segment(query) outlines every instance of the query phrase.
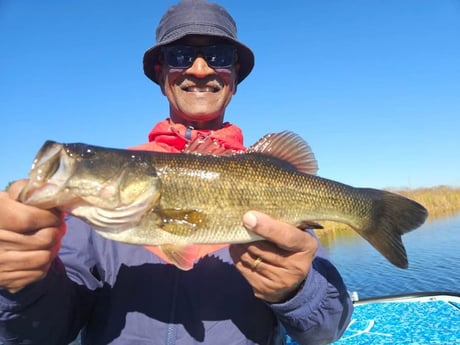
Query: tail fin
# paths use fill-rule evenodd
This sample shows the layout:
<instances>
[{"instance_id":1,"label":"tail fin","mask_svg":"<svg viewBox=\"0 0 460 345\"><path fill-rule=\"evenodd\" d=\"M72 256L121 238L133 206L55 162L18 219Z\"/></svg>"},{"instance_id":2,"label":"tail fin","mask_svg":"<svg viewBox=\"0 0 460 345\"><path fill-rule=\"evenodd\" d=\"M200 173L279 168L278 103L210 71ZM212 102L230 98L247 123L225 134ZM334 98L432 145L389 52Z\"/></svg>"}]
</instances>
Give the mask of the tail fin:
<instances>
[{"instance_id":1,"label":"tail fin","mask_svg":"<svg viewBox=\"0 0 460 345\"><path fill-rule=\"evenodd\" d=\"M377 193L375 201L374 213L372 216L372 221L366 229L362 229L358 232L392 263L398 267L403 268L408 268L408 263L407 254L401 238L402 235L422 225L428 216L428 212L423 206L416 202L403 196L386 191L367 189L368 192Z\"/></svg>"}]
</instances>

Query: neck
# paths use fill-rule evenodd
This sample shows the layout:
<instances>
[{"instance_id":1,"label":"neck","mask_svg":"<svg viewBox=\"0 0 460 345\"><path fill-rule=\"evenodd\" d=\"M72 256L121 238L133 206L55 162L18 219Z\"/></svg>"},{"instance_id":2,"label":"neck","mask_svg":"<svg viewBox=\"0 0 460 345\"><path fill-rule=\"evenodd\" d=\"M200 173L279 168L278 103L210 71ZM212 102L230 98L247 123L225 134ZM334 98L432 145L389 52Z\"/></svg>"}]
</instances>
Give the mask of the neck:
<instances>
[{"instance_id":1,"label":"neck","mask_svg":"<svg viewBox=\"0 0 460 345\"><path fill-rule=\"evenodd\" d=\"M223 127L223 116L210 120L191 120L180 117L179 118L170 114L170 118L173 123L179 123L187 127L192 127L193 129L202 130L217 130Z\"/></svg>"}]
</instances>

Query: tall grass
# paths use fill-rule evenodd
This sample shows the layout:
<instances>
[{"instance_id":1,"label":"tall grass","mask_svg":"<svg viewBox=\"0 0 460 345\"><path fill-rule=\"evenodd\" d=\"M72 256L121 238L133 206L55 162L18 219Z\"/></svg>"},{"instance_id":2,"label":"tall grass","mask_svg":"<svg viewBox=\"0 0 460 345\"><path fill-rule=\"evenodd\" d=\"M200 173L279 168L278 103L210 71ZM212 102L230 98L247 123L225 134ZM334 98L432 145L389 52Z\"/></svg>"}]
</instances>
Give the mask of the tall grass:
<instances>
[{"instance_id":1,"label":"tall grass","mask_svg":"<svg viewBox=\"0 0 460 345\"><path fill-rule=\"evenodd\" d=\"M436 187L415 189L389 190L414 200L426 207L429 213L429 220L432 220L454 215L460 212L460 187L438 186Z\"/></svg>"},{"instance_id":2,"label":"tall grass","mask_svg":"<svg viewBox=\"0 0 460 345\"><path fill-rule=\"evenodd\" d=\"M437 219L454 215L460 213L460 187L440 186L435 187L414 189L387 189L387 190L414 200L423 205L428 211L429 215L427 221L431 221ZM339 223L326 221L324 222L320 222L325 228L316 232L320 238L325 237L336 231L347 230L352 229L346 225Z\"/></svg>"}]
</instances>

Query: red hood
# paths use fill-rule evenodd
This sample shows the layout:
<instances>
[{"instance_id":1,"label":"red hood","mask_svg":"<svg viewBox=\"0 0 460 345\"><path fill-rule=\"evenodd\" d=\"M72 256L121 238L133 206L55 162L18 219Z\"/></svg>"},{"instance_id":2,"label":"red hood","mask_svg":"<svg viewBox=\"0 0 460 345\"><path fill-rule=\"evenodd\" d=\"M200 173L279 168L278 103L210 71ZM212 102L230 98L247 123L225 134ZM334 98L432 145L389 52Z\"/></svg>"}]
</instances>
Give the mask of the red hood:
<instances>
[{"instance_id":1,"label":"red hood","mask_svg":"<svg viewBox=\"0 0 460 345\"><path fill-rule=\"evenodd\" d=\"M172 123L169 118L156 124L149 134L149 142L147 143L132 147L132 149L138 149L165 152L181 152L184 148L186 143L194 139L198 136L205 136L216 141L225 148L237 150L244 150L242 130L235 125L226 122L221 129L215 130L197 130L191 129L181 124Z\"/></svg>"}]
</instances>

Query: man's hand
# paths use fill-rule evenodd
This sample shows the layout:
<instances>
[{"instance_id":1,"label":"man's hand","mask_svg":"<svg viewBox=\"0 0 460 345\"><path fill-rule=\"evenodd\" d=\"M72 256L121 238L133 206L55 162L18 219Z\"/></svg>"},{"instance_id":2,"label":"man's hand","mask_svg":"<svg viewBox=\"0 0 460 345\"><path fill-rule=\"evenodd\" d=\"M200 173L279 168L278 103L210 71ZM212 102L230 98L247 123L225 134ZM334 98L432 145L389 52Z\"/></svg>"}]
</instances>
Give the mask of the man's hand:
<instances>
[{"instance_id":1,"label":"man's hand","mask_svg":"<svg viewBox=\"0 0 460 345\"><path fill-rule=\"evenodd\" d=\"M311 266L318 244L314 237L292 225L279 221L259 212L251 211L244 215L243 222L247 229L256 233L267 240L243 244L235 244L230 247L230 253L237 268L253 288L255 296L273 304L283 302L294 296L310 271Z\"/></svg>"},{"instance_id":2,"label":"man's hand","mask_svg":"<svg viewBox=\"0 0 460 345\"><path fill-rule=\"evenodd\" d=\"M45 277L52 262L59 250L62 236L65 232L65 224L62 219L62 215L54 211L42 210L16 201L18 195L26 181L19 181L12 184L7 192L0 192L0 288L4 288L13 293L18 291L29 284Z\"/></svg>"}]
</instances>

